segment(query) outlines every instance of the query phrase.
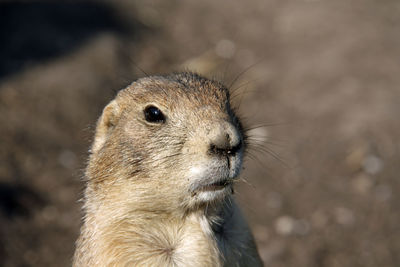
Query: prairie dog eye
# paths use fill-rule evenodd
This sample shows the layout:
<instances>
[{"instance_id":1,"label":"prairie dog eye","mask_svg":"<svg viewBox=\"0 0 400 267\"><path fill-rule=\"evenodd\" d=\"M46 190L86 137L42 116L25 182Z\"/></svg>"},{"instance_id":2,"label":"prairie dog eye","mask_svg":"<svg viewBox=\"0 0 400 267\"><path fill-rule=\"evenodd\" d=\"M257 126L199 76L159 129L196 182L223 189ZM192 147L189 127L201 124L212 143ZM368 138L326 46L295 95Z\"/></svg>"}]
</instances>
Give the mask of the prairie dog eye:
<instances>
[{"instance_id":1,"label":"prairie dog eye","mask_svg":"<svg viewBox=\"0 0 400 267\"><path fill-rule=\"evenodd\" d=\"M164 123L165 121L165 117L163 113L162 113L160 109L152 105L148 105L144 110L144 115L147 122L156 123Z\"/></svg>"}]
</instances>

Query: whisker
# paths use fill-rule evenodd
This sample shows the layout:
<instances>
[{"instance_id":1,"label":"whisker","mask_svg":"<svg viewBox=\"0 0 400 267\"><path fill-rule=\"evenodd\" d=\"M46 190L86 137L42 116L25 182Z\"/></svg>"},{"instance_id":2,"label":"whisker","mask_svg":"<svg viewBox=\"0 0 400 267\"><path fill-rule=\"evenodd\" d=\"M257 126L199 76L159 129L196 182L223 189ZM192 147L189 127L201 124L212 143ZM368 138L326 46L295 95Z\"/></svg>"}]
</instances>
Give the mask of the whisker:
<instances>
[{"instance_id":1,"label":"whisker","mask_svg":"<svg viewBox=\"0 0 400 267\"><path fill-rule=\"evenodd\" d=\"M129 54L128 54L126 49L119 49L118 52L121 58L122 58L129 61L130 65L131 64L137 69L145 75L145 77L149 77L150 75L135 62Z\"/></svg>"},{"instance_id":2,"label":"whisker","mask_svg":"<svg viewBox=\"0 0 400 267\"><path fill-rule=\"evenodd\" d=\"M243 101L245 95L248 94L253 93L258 91L256 90L248 90L248 87L246 87L246 89L242 92L239 94L234 95L230 98L233 100L238 97L240 96L240 98L236 107L235 108L236 110L240 109L241 105L241 104Z\"/></svg>"},{"instance_id":3,"label":"whisker","mask_svg":"<svg viewBox=\"0 0 400 267\"><path fill-rule=\"evenodd\" d=\"M265 153L271 156L275 159L277 160L283 165L287 168L291 168L290 167L277 153L272 150L267 148L268 147L256 146L252 146L254 147L249 147L249 149L253 149L255 151Z\"/></svg>"},{"instance_id":4,"label":"whisker","mask_svg":"<svg viewBox=\"0 0 400 267\"><path fill-rule=\"evenodd\" d=\"M252 83L256 83L254 82L261 80L259 79L251 79L253 80L249 80L245 82L234 88L230 88L231 95L233 98L234 94L235 93L239 90L239 89ZM238 95L240 94L236 94L236 96Z\"/></svg>"},{"instance_id":5,"label":"whisker","mask_svg":"<svg viewBox=\"0 0 400 267\"><path fill-rule=\"evenodd\" d=\"M281 141L274 142L268 138L267 140L263 140L264 137L262 136L257 137L257 136L246 137L246 144L249 146L257 146L261 144L262 145L271 145L276 146L280 148L285 147L288 145Z\"/></svg>"},{"instance_id":6,"label":"whisker","mask_svg":"<svg viewBox=\"0 0 400 267\"><path fill-rule=\"evenodd\" d=\"M272 123L258 124L249 126L245 126L244 129L246 131L254 130L255 129L271 127L276 126L281 126L290 124L292 123L282 122L278 122L276 123Z\"/></svg>"},{"instance_id":7,"label":"whisker","mask_svg":"<svg viewBox=\"0 0 400 267\"><path fill-rule=\"evenodd\" d=\"M261 63L264 59L265 58L261 58L260 60L254 63L247 67L236 76L233 80L228 87L228 88L232 88L232 87L238 79L252 68L257 65Z\"/></svg>"},{"instance_id":8,"label":"whisker","mask_svg":"<svg viewBox=\"0 0 400 267\"><path fill-rule=\"evenodd\" d=\"M252 88L247 85L253 81L250 81L243 84L236 88L235 89L234 91L231 91L230 99L234 101L236 98L241 97L240 100L240 101L245 97L243 96L249 93L253 93L258 91L254 89L253 90L249 90L249 88ZM238 90L243 87L245 87L245 89L240 91Z\"/></svg>"},{"instance_id":9,"label":"whisker","mask_svg":"<svg viewBox=\"0 0 400 267\"><path fill-rule=\"evenodd\" d=\"M254 161L259 164L260 164L263 168L265 164L254 154L250 151L248 151L246 152L246 156L247 156Z\"/></svg>"},{"instance_id":10,"label":"whisker","mask_svg":"<svg viewBox=\"0 0 400 267\"><path fill-rule=\"evenodd\" d=\"M252 184L245 178L244 177L240 177L240 179L233 181L236 183L240 183L240 182L244 183L248 185L254 189L256 189L256 187Z\"/></svg>"}]
</instances>

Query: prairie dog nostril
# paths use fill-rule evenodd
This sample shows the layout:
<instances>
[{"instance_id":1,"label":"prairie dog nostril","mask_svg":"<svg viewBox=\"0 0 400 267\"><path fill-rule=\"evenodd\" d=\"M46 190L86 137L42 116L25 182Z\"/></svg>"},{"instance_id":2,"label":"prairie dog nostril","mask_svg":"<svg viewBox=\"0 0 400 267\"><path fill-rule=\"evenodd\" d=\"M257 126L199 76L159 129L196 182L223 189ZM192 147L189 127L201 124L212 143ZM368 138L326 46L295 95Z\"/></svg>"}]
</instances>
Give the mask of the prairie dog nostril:
<instances>
[{"instance_id":1,"label":"prairie dog nostril","mask_svg":"<svg viewBox=\"0 0 400 267\"><path fill-rule=\"evenodd\" d=\"M228 153L229 154L233 154L240 150L242 145L242 143L240 139L239 142L231 147L231 148Z\"/></svg>"},{"instance_id":2,"label":"prairie dog nostril","mask_svg":"<svg viewBox=\"0 0 400 267\"><path fill-rule=\"evenodd\" d=\"M237 153L240 149L242 145L241 139L237 138L234 143L229 133L225 135L222 135L225 137L215 139L213 143L213 140L210 145L210 151L212 154L225 155L232 155L232 156Z\"/></svg>"},{"instance_id":3,"label":"prairie dog nostril","mask_svg":"<svg viewBox=\"0 0 400 267\"><path fill-rule=\"evenodd\" d=\"M217 149L226 150L230 148L231 147L230 142L230 138L229 134L221 134L212 140L211 141L211 146L213 146L217 148Z\"/></svg>"}]
</instances>

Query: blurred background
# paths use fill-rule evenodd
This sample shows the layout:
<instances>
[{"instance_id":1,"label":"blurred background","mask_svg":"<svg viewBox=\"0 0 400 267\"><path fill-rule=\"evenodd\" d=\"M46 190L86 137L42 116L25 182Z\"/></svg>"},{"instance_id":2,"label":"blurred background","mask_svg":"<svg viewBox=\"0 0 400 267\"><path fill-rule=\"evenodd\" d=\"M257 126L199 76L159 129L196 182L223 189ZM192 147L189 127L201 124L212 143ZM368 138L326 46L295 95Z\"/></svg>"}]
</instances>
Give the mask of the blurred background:
<instances>
[{"instance_id":1,"label":"blurred background","mask_svg":"<svg viewBox=\"0 0 400 267\"><path fill-rule=\"evenodd\" d=\"M246 124L255 126L251 133L256 148L249 152L238 191L236 195L253 229L261 257L267 266L341 266L400 266L400 184L399 180L400 166L400 2L396 0L263 0L231 1L227 0L179 1L146 0L129 1L1 1L0 9L0 266L70 266L81 218L79 201L84 186L81 180L96 121L102 109L117 91L139 77L185 69L190 69L221 80L235 89L234 100Z\"/></svg>"}]
</instances>

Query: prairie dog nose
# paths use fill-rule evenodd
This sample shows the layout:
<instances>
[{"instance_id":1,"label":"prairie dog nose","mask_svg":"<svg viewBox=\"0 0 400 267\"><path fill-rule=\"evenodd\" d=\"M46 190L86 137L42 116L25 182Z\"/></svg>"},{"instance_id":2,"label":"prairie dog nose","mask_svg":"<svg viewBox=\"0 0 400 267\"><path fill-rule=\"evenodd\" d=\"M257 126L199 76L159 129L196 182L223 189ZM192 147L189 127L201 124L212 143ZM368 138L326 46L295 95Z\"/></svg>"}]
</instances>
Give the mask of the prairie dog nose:
<instances>
[{"instance_id":1,"label":"prairie dog nose","mask_svg":"<svg viewBox=\"0 0 400 267\"><path fill-rule=\"evenodd\" d=\"M211 154L223 155L225 156L230 155L228 156L233 156L241 149L242 143L240 135L236 127L229 123L230 122L226 122L218 127L216 127L211 131L209 136L210 140L210 150L209 148Z\"/></svg>"}]
</instances>

